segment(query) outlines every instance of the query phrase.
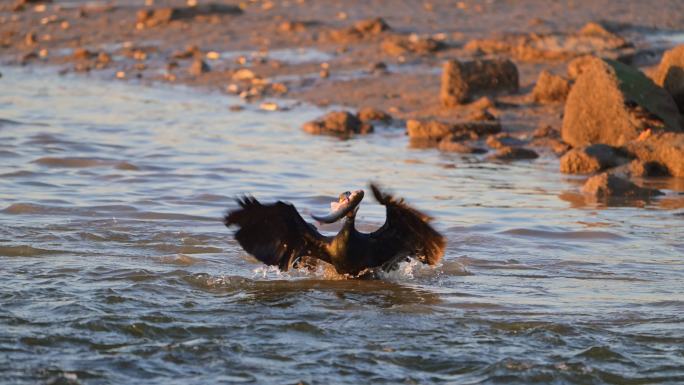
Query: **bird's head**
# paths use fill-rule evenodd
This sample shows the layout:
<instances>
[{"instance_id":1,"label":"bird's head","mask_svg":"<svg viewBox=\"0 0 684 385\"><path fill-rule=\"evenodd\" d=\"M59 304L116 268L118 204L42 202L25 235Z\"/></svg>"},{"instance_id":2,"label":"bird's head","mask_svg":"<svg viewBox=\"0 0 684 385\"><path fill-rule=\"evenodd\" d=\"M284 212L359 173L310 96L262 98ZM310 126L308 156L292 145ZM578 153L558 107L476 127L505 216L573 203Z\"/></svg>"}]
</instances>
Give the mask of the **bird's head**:
<instances>
[{"instance_id":1,"label":"bird's head","mask_svg":"<svg viewBox=\"0 0 684 385\"><path fill-rule=\"evenodd\" d=\"M322 223L333 223L341 219L346 216L351 218L355 215L357 207L365 195L363 190L357 190L352 192L347 191L339 195L338 201L330 203L331 209L329 214L322 216L312 215L313 218Z\"/></svg>"}]
</instances>

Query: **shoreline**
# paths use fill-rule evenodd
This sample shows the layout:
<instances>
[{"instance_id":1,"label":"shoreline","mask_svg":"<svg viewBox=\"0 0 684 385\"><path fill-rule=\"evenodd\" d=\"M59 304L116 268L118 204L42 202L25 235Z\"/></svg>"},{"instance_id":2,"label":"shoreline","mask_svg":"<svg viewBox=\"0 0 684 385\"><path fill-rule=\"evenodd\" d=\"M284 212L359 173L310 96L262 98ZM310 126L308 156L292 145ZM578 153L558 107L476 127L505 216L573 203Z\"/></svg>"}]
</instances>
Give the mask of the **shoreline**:
<instances>
[{"instance_id":1,"label":"shoreline","mask_svg":"<svg viewBox=\"0 0 684 385\"><path fill-rule=\"evenodd\" d=\"M676 12L678 1L663 1L660 7L648 7L636 1L615 3L608 1L583 2L575 7L536 1L511 4L505 1L469 2L429 1L420 6L408 1L396 2L391 10L381 1L368 2L252 1L200 1L194 7L181 0L155 0L145 6L125 1L96 3L27 2L18 12L12 4L0 6L0 60L6 65L56 68L59 73L90 73L106 81L139 81L146 85L175 84L242 98L243 103L226 107L238 111L247 105L271 111L306 103L326 109L330 107L356 112L366 108L386 113L393 119L392 126L409 126L412 120L450 125L493 119L500 127L492 140L475 135L478 146L486 145L492 152L520 141L539 151L561 155L570 148L558 139L565 105L564 99L539 102L533 93L543 71L572 82L567 64L587 53L618 59L651 75L664 52L684 35L684 15ZM462 104L446 106L439 100L443 63L451 60L465 61L511 59L518 71L519 85L513 92L483 92ZM444 151L473 151L459 144L439 147ZM527 154L503 154L500 160L524 159Z\"/></svg>"}]
</instances>

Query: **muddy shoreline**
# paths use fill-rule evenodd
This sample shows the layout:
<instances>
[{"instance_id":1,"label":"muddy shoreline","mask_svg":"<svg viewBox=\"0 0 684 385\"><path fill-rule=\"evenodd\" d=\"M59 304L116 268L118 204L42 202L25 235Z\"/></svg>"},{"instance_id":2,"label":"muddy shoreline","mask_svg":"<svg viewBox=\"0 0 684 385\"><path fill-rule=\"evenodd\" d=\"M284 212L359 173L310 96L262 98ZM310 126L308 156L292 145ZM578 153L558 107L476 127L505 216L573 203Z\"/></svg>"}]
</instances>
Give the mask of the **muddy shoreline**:
<instances>
[{"instance_id":1,"label":"muddy shoreline","mask_svg":"<svg viewBox=\"0 0 684 385\"><path fill-rule=\"evenodd\" d=\"M563 116L564 100L547 100L534 89L541 72L568 79L568 63L586 53L615 59L652 74L665 51L676 45L684 30L684 18L678 1L658 1L658 6L638 1L613 2L604 0L549 4L545 1L395 1L389 6L387 1L201 1L189 4L185 1L107 1L101 2L20 0L0 6L0 59L5 65L54 66L62 73L85 73L114 81L134 80L150 84L176 83L237 95L256 108L279 110L283 98L357 111L367 107L389 113L397 126L405 126L407 120L436 121L447 124L492 118L500 124L500 139L486 142L494 150L521 138L538 151L563 154L568 148L557 139ZM445 106L440 100L440 85L444 61L490 60L511 59L519 72L519 86L514 92L488 93L458 105ZM456 151L471 151L459 144L451 147Z\"/></svg>"}]
</instances>

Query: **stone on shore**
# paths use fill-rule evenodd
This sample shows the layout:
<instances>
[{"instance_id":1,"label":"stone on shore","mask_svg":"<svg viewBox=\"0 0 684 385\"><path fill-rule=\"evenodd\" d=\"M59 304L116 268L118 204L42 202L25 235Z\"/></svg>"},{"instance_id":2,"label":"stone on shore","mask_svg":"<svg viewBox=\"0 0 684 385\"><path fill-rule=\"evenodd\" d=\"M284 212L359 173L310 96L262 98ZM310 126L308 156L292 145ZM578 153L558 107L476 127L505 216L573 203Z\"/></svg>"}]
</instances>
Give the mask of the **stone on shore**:
<instances>
[{"instance_id":1,"label":"stone on shore","mask_svg":"<svg viewBox=\"0 0 684 385\"><path fill-rule=\"evenodd\" d=\"M610 146L603 144L595 144L590 146L574 148L563 155L560 160L560 169L561 173L576 174L593 173L628 163L629 159L623 155L620 151Z\"/></svg>"},{"instance_id":2,"label":"stone on shore","mask_svg":"<svg viewBox=\"0 0 684 385\"><path fill-rule=\"evenodd\" d=\"M655 83L664 88L672 95L678 107L680 112L684 113L684 45L679 45L664 54L655 74L654 79Z\"/></svg>"},{"instance_id":3,"label":"stone on shore","mask_svg":"<svg viewBox=\"0 0 684 385\"><path fill-rule=\"evenodd\" d=\"M473 146L465 143L457 137L453 138L448 136L439 141L437 148L441 151L448 152L452 152L464 154L482 154L487 152L487 150L482 148Z\"/></svg>"},{"instance_id":4,"label":"stone on shore","mask_svg":"<svg viewBox=\"0 0 684 385\"><path fill-rule=\"evenodd\" d=\"M97 56L97 53L95 53L84 48L78 48L73 51L72 58L75 60L86 60Z\"/></svg>"},{"instance_id":5,"label":"stone on shore","mask_svg":"<svg viewBox=\"0 0 684 385\"><path fill-rule=\"evenodd\" d=\"M52 3L52 0L16 0L12 8L13 11L16 12L24 10L25 7L29 5L35 5L47 3Z\"/></svg>"},{"instance_id":6,"label":"stone on shore","mask_svg":"<svg viewBox=\"0 0 684 385\"><path fill-rule=\"evenodd\" d=\"M441 83L440 98L443 105L449 107L462 104L484 94L502 92L516 92L519 87L519 77L517 67L509 60L486 60L464 61L451 60L444 63Z\"/></svg>"},{"instance_id":7,"label":"stone on shore","mask_svg":"<svg viewBox=\"0 0 684 385\"><path fill-rule=\"evenodd\" d=\"M569 60L578 56L589 54L608 56L616 58L633 51L632 45L623 38L598 23L590 22L579 31L574 33L543 33L513 34L497 39L477 39L469 41L464 48L477 54L504 54L521 61L537 62L555 60Z\"/></svg>"},{"instance_id":8,"label":"stone on shore","mask_svg":"<svg viewBox=\"0 0 684 385\"><path fill-rule=\"evenodd\" d=\"M566 79L560 76L552 74L545 70L541 72L539 77L532 92L533 100L538 103L555 103L564 102L566 99L571 87L570 82Z\"/></svg>"},{"instance_id":9,"label":"stone on shore","mask_svg":"<svg viewBox=\"0 0 684 385\"><path fill-rule=\"evenodd\" d=\"M501 124L497 121L472 121L449 123L433 120L427 120L425 121L410 119L406 124L408 134L411 140L437 143L444 138L448 136L459 139L476 139L482 136L495 134L501 132Z\"/></svg>"},{"instance_id":10,"label":"stone on shore","mask_svg":"<svg viewBox=\"0 0 684 385\"><path fill-rule=\"evenodd\" d=\"M669 174L676 177L684 177L684 133L657 133L640 140L636 140L627 144L625 148L628 152L640 160L646 162L654 162L661 165L666 168Z\"/></svg>"},{"instance_id":11,"label":"stone on shore","mask_svg":"<svg viewBox=\"0 0 684 385\"><path fill-rule=\"evenodd\" d=\"M328 35L331 40L341 43L346 43L366 39L380 34L391 29L384 19L380 18L374 18L370 19L366 19L358 21L351 27L330 31Z\"/></svg>"},{"instance_id":12,"label":"stone on shore","mask_svg":"<svg viewBox=\"0 0 684 385\"><path fill-rule=\"evenodd\" d=\"M519 147L528 143L523 140L516 138L504 133L499 133L501 134L490 136L488 137L485 143L492 149L500 149L506 147Z\"/></svg>"},{"instance_id":13,"label":"stone on shore","mask_svg":"<svg viewBox=\"0 0 684 385\"><path fill-rule=\"evenodd\" d=\"M636 138L646 129L658 129L677 132L681 131L679 112L672 97L663 89L659 87L638 70L613 60L603 59L592 61L580 76L568 95L565 107L561 133L564 141L574 146L581 146L598 143L620 146Z\"/></svg>"},{"instance_id":14,"label":"stone on shore","mask_svg":"<svg viewBox=\"0 0 684 385\"><path fill-rule=\"evenodd\" d=\"M203 60L199 59L195 59L191 65L188 70L189 74L195 76L199 76L210 71L210 68L208 64Z\"/></svg>"},{"instance_id":15,"label":"stone on shore","mask_svg":"<svg viewBox=\"0 0 684 385\"><path fill-rule=\"evenodd\" d=\"M530 149L525 148L521 147L514 147L506 146L501 148L495 153L487 157L487 159L492 160L506 161L523 160L529 160L538 158L539 156L536 152Z\"/></svg>"},{"instance_id":16,"label":"stone on shore","mask_svg":"<svg viewBox=\"0 0 684 385\"><path fill-rule=\"evenodd\" d=\"M363 122L368 122L377 121L385 123L388 123L392 121L392 116L385 112L381 110L370 107L362 107L357 113L357 117Z\"/></svg>"},{"instance_id":17,"label":"stone on shore","mask_svg":"<svg viewBox=\"0 0 684 385\"><path fill-rule=\"evenodd\" d=\"M407 37L403 36L391 36L385 39L381 44L381 49L387 54L393 56L399 56L408 54L425 55L441 50L446 46L441 42L428 37L420 37L417 35L411 35Z\"/></svg>"},{"instance_id":18,"label":"stone on shore","mask_svg":"<svg viewBox=\"0 0 684 385\"><path fill-rule=\"evenodd\" d=\"M207 3L193 6L181 7L169 7L153 9L143 9L137 12L137 24L146 27L152 27L178 20L185 20L192 19L199 16L226 15L238 15L243 13L241 8L233 5L213 3Z\"/></svg>"},{"instance_id":19,"label":"stone on shore","mask_svg":"<svg viewBox=\"0 0 684 385\"><path fill-rule=\"evenodd\" d=\"M642 177L664 177L670 175L666 167L662 164L657 162L649 161L645 161L638 159L634 159L628 166L628 171L631 176Z\"/></svg>"},{"instance_id":20,"label":"stone on shore","mask_svg":"<svg viewBox=\"0 0 684 385\"><path fill-rule=\"evenodd\" d=\"M658 190L640 187L630 181L606 172L593 176L586 181L582 189L583 192L598 200L603 200L611 198L623 198L646 199L663 194Z\"/></svg>"},{"instance_id":21,"label":"stone on shore","mask_svg":"<svg viewBox=\"0 0 684 385\"><path fill-rule=\"evenodd\" d=\"M355 134L367 134L373 132L373 126L363 122L353 114L345 111L333 111L316 120L305 123L302 128L305 132L316 135L328 135L349 136Z\"/></svg>"}]
</instances>

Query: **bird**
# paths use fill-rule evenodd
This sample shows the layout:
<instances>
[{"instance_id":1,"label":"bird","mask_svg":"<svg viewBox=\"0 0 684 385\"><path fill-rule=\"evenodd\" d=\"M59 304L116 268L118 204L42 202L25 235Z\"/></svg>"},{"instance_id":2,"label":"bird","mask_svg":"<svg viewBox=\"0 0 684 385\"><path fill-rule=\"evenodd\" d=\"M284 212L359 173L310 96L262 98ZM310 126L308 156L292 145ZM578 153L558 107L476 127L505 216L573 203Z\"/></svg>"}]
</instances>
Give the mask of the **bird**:
<instances>
[{"instance_id":1,"label":"bird","mask_svg":"<svg viewBox=\"0 0 684 385\"><path fill-rule=\"evenodd\" d=\"M413 258L429 265L435 265L441 260L446 244L445 238L430 225L432 218L407 204L404 200L382 191L376 183L370 183L369 187L378 203L386 207L386 221L380 228L370 233L359 232L355 227L355 218L364 194L364 190L346 191L340 195L337 202L331 202L331 212L325 216L311 215L319 223L333 223L343 219L342 229L334 236L326 236L318 232L314 225L305 221L292 204L281 201L262 205L255 197L246 195L236 199L238 207L226 213L223 222L227 228L238 227L233 236L244 250L266 265L277 266L282 272L305 265L311 266L323 261L333 266L339 275L358 276L376 267L388 271L396 269L400 262Z\"/></svg>"}]
</instances>

